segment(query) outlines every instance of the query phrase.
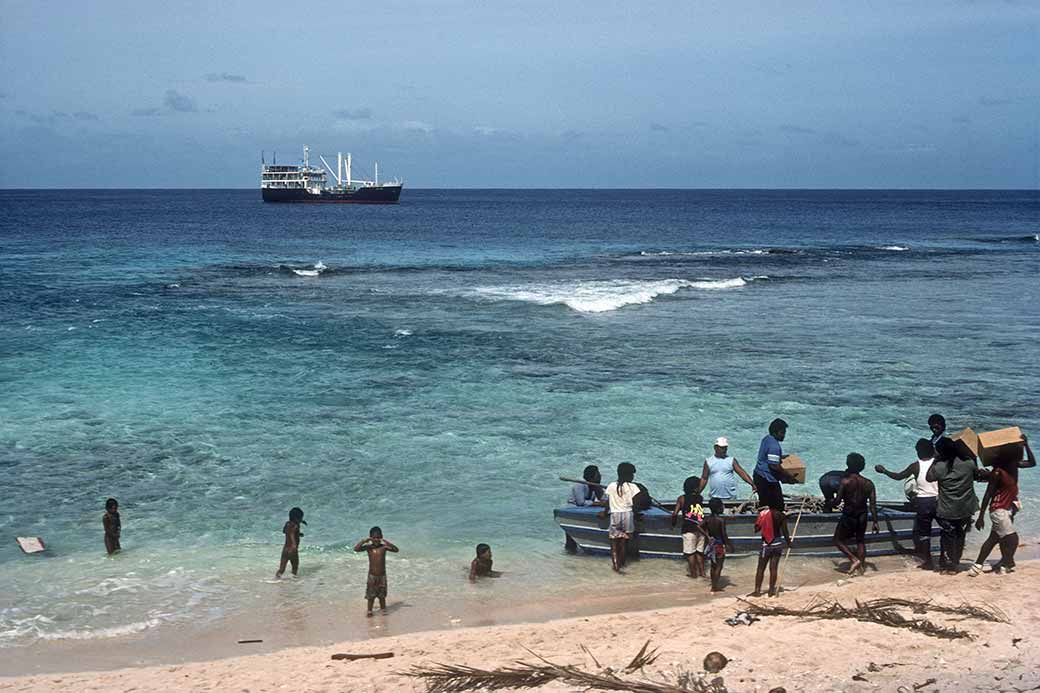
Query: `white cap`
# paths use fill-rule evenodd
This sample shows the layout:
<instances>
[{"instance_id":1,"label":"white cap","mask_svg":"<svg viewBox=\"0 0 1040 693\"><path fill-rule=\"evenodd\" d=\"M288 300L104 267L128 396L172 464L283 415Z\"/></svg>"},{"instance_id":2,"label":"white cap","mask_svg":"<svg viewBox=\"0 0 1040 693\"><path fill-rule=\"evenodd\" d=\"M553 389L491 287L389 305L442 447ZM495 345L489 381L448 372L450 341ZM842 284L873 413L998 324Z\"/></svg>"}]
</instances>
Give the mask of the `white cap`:
<instances>
[{"instance_id":1,"label":"white cap","mask_svg":"<svg viewBox=\"0 0 1040 693\"><path fill-rule=\"evenodd\" d=\"M720 447L728 447L728 439L725 437L720 437L715 440L714 445Z\"/></svg>"}]
</instances>

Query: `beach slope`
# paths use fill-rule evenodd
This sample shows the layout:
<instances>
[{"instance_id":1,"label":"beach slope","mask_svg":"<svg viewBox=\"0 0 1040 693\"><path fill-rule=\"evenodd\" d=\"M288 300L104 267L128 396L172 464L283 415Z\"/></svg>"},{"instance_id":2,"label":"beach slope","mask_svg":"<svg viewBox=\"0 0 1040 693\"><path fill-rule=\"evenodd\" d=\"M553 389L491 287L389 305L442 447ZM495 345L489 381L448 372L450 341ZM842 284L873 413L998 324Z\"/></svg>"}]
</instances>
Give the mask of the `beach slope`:
<instances>
[{"instance_id":1,"label":"beach slope","mask_svg":"<svg viewBox=\"0 0 1040 693\"><path fill-rule=\"evenodd\" d=\"M988 603L1006 613L1011 623L993 623L928 613L935 623L971 631L973 639L943 639L879 624L854 621L807 621L792 617L769 616L749 626L728 626L723 621L742 608L734 589L705 605L562 620L543 623L425 632L325 647L301 647L276 653L178 665L0 679L2 691L280 691L285 690L370 692L427 690L421 681L401 675L416 666L432 663L466 664L487 669L533 659L526 649L562 664L576 664L596 672L602 667L623 668L648 639L661 650L657 661L636 676L673 681L677 671L699 671L706 653L718 650L731 660L721 673L728 691L766 691L782 686L788 691L1040 691L1040 603L1033 591L1040 582L1040 562L1027 561L1014 574L946 577L909 569L787 591L778 599L758 599L759 603L800 608L817 596L837 600L847 606L874 598L893 597L951 605ZM394 652L393 659L332 662L333 653ZM576 688L556 682L536 690L568 691ZM700 581L690 589L707 589Z\"/></svg>"}]
</instances>

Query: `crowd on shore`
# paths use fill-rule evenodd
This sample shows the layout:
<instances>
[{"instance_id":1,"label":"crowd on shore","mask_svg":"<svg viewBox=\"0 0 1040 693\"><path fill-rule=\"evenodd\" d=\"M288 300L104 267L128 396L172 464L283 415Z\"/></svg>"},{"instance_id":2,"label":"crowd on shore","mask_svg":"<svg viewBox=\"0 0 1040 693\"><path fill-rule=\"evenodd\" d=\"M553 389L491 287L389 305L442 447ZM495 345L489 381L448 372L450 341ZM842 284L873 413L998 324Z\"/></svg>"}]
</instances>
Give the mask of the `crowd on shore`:
<instances>
[{"instance_id":1,"label":"crowd on shore","mask_svg":"<svg viewBox=\"0 0 1040 693\"><path fill-rule=\"evenodd\" d=\"M988 510L990 531L969 571L972 576L980 575L991 552L999 546L1002 557L993 568L995 575L1014 571L1018 537L1013 520L1022 507L1018 497L1018 469L1036 466L1036 459L1024 435L1021 443L999 447L988 468L980 466L977 455L963 440L947 437L945 417L935 413L927 420L931 435L916 442L916 460L898 473L876 464L875 472L905 482L906 495L915 514L914 545L921 569L957 574L970 525L982 532ZM691 577L706 577L705 564L709 564L712 590L718 590L725 554L733 548L727 534L724 501L737 501L737 478L751 486L759 509L755 529L761 536L754 596L761 594L765 570L770 570L769 595L776 595L777 569L781 554L794 543L788 528L783 484L795 481L784 467L786 456L781 448L789 426L783 419L774 419L761 443L751 476L728 452L728 439L716 438L713 455L705 459L701 475L687 478L672 511L672 526L681 520L682 547ZM840 512L833 537L834 546L850 560L848 574L862 573L866 566L866 531L879 532L875 483L865 476L866 459L854 451L846 457L846 469L826 472L818 481L824 497L824 512ZM574 484L568 503L579 506L602 506L601 517L607 517L613 570L621 572L625 565L627 545L635 533L635 514L650 507L652 500L645 488L634 481L636 468L628 462L617 467L617 480L603 486L599 469L592 464L583 471L583 481ZM937 564L932 554L932 523L939 524L940 548ZM976 481L987 484L981 503L975 489ZM572 538L567 536L567 550L578 550ZM705 488L710 500L705 504Z\"/></svg>"}]
</instances>

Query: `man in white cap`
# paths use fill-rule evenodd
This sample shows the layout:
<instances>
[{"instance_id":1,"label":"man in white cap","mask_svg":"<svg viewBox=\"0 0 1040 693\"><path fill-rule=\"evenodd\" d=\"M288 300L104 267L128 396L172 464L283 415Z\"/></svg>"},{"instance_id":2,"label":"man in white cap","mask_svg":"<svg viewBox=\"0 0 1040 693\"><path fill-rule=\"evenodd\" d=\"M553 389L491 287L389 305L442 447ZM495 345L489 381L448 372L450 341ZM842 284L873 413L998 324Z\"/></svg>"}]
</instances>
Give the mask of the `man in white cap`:
<instances>
[{"instance_id":1,"label":"man in white cap","mask_svg":"<svg viewBox=\"0 0 1040 693\"><path fill-rule=\"evenodd\" d=\"M714 444L714 455L705 459L702 471L699 490L702 494L706 485L709 489L710 498L718 498L724 500L737 500L737 492L736 475L754 488L754 483L751 477L739 464L737 460L728 454L729 443L727 437L718 437Z\"/></svg>"}]
</instances>

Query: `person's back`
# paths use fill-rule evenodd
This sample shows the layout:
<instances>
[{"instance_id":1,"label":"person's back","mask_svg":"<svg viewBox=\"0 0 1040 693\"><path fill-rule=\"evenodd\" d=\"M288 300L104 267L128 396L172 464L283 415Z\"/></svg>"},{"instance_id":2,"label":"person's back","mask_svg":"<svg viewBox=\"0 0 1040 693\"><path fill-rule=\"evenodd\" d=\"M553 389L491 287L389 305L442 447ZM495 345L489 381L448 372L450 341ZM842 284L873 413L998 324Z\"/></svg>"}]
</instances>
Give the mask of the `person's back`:
<instances>
[{"instance_id":1,"label":"person's back","mask_svg":"<svg viewBox=\"0 0 1040 693\"><path fill-rule=\"evenodd\" d=\"M938 482L938 499L936 515L943 518L958 519L971 517L978 509L979 501L974 489L974 483L978 468L974 460L958 457L953 460L934 462L930 470Z\"/></svg>"},{"instance_id":2,"label":"person's back","mask_svg":"<svg viewBox=\"0 0 1040 693\"><path fill-rule=\"evenodd\" d=\"M833 470L827 472L820 477L819 482L819 486L824 497L824 512L832 512L836 504L834 500L841 485L842 480L845 476L846 472L842 470Z\"/></svg>"},{"instance_id":3,"label":"person's back","mask_svg":"<svg viewBox=\"0 0 1040 693\"><path fill-rule=\"evenodd\" d=\"M848 515L865 515L868 510L869 499L874 490L873 482L857 473L848 473L841 482L841 496L844 502L842 512Z\"/></svg>"}]
</instances>

